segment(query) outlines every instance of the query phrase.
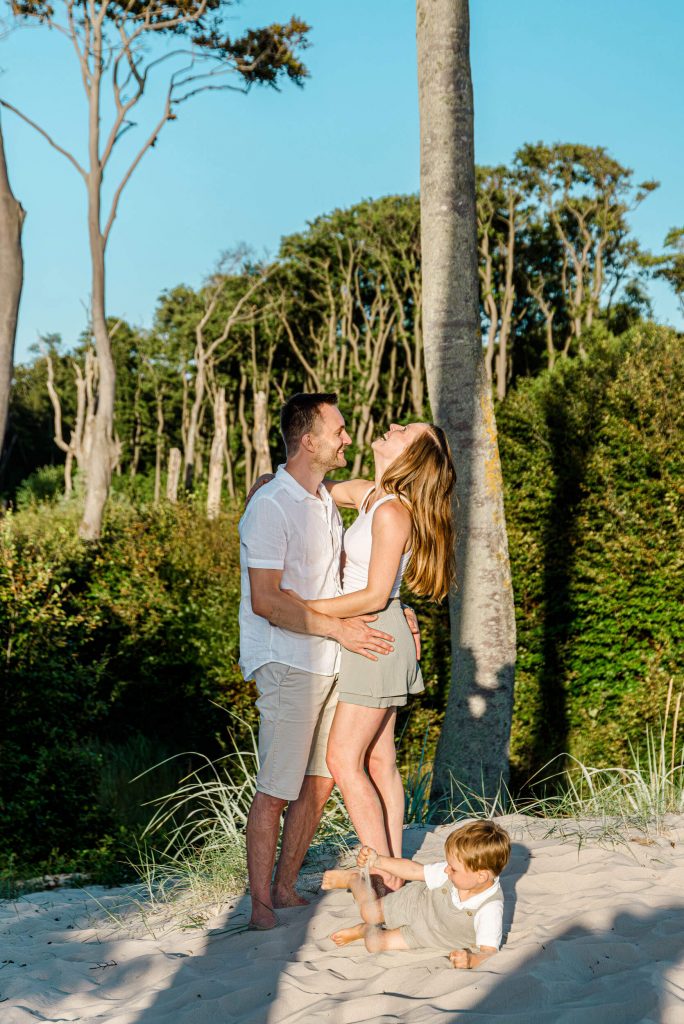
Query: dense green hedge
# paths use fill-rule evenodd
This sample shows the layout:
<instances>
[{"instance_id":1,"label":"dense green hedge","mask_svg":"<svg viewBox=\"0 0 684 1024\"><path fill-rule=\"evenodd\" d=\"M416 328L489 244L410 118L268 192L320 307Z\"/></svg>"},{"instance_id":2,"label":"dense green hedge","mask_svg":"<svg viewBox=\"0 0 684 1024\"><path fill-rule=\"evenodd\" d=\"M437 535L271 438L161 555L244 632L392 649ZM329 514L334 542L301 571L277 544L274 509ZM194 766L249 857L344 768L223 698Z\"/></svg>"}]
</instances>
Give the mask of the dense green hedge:
<instances>
[{"instance_id":1,"label":"dense green hedge","mask_svg":"<svg viewBox=\"0 0 684 1024\"><path fill-rule=\"evenodd\" d=\"M87 548L75 539L79 502L50 501L45 474L35 482L41 501L31 502L32 483L24 486L22 509L0 520L0 648L3 664L0 698L0 866L13 851L24 864L49 860L75 867L104 855L146 818L140 802L171 787L188 764L176 763L130 786L126 780L155 762L180 751L197 750L214 757L228 749L230 731L241 745L250 741L245 727L222 708L254 724L254 691L239 674L237 619L239 596L237 510L210 524L193 504L155 507L124 495L111 501L102 543ZM512 752L515 785L563 750L596 763L616 763L658 717L684 635L682 483L684 354L680 338L670 331L648 325L616 338L593 336L587 360L563 362L552 372L517 388L498 412L519 640ZM445 609L417 602L422 624L427 693L400 715L402 766L416 767L425 735L432 751L442 717L449 677L448 624Z\"/></svg>"},{"instance_id":2,"label":"dense green hedge","mask_svg":"<svg viewBox=\"0 0 684 1024\"><path fill-rule=\"evenodd\" d=\"M684 517L682 513L684 470L684 350L681 337L666 329L650 325L636 327L617 339L596 335L588 341L589 358L567 362L514 392L497 414L506 493L508 530L517 609L518 653L511 761L518 781L562 750L594 763L615 764L625 759L629 743L642 743L646 723L656 725L663 710L669 680L673 675L678 689L682 686L681 650L684 637Z\"/></svg>"},{"instance_id":3,"label":"dense green hedge","mask_svg":"<svg viewBox=\"0 0 684 1024\"><path fill-rule=\"evenodd\" d=\"M14 850L39 862L57 850L91 846L106 831L141 818L137 805L154 790L154 779L145 779L117 801L111 764L123 762L119 775L128 778L171 753L195 749L217 756L226 742L228 717L212 701L247 719L254 719L253 694L239 674L237 620L239 577L235 513L210 524L190 506L137 509L116 501L111 504L106 531L99 546L85 547L75 540L77 507L36 505L0 522L0 642L4 658L0 713L0 851ZM169 770L160 774L158 791L170 782Z\"/></svg>"}]
</instances>

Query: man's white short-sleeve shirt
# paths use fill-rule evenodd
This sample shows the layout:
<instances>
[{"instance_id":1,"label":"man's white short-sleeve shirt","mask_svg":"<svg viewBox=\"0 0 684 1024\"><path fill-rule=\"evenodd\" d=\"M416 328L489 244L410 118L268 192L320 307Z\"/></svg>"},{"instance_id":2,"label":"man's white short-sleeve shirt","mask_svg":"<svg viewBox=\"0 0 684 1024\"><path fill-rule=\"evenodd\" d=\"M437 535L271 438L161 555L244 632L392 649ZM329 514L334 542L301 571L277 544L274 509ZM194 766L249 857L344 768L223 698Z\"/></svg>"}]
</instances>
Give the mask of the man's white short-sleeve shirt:
<instances>
[{"instance_id":1,"label":"man's white short-sleeve shirt","mask_svg":"<svg viewBox=\"0 0 684 1024\"><path fill-rule=\"evenodd\" d=\"M292 589L304 599L334 598L341 593L340 575L343 529L339 513L326 487L321 483L317 496L310 494L280 465L273 480L261 487L250 501L239 524L241 573L240 630L240 667L246 679L250 678L256 669L269 662L278 662L316 674L333 675L337 670L340 646L330 639L298 633L274 626L252 611L249 568L278 569L283 571L281 585L283 589Z\"/></svg>"}]
</instances>

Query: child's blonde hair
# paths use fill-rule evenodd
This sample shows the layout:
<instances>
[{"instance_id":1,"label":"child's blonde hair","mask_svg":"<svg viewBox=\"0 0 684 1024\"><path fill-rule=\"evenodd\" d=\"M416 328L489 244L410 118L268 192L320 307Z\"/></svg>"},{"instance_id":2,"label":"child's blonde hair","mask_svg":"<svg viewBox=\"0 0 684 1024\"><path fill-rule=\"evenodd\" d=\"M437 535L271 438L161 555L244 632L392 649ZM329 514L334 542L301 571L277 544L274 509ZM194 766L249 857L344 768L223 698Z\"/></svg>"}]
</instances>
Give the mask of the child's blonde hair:
<instances>
[{"instance_id":1,"label":"child's blonde hair","mask_svg":"<svg viewBox=\"0 0 684 1024\"><path fill-rule=\"evenodd\" d=\"M508 833L500 826L488 819L467 824L451 833L446 840L445 847L446 857L455 856L469 871L488 870L499 876L510 858L511 845Z\"/></svg>"}]
</instances>

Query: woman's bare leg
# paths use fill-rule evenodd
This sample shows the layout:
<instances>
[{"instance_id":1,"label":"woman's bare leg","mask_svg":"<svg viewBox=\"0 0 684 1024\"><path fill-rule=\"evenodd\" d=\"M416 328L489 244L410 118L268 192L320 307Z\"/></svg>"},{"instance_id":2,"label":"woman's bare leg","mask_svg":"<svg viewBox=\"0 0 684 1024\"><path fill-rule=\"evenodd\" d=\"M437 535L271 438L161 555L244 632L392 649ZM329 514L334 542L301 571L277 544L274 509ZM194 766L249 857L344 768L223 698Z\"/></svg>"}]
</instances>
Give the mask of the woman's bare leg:
<instances>
[{"instance_id":1,"label":"woman's bare leg","mask_svg":"<svg viewBox=\"0 0 684 1024\"><path fill-rule=\"evenodd\" d=\"M327 762L332 775L341 792L348 812L361 843L370 846L383 856L391 856L389 839L386 831L383 806L377 791L365 770L366 753L378 733L382 730L389 709L367 707L339 702L336 709L328 743ZM390 887L396 886L398 882L394 877L381 873Z\"/></svg>"},{"instance_id":2,"label":"woman's bare leg","mask_svg":"<svg viewBox=\"0 0 684 1024\"><path fill-rule=\"evenodd\" d=\"M396 708L389 708L382 726L372 742L367 752L366 763L369 776L378 794L382 806L386 833L390 849L390 855L397 858L402 858L403 827L405 808L405 797L403 785L396 763L396 749L394 736L396 719Z\"/></svg>"}]
</instances>

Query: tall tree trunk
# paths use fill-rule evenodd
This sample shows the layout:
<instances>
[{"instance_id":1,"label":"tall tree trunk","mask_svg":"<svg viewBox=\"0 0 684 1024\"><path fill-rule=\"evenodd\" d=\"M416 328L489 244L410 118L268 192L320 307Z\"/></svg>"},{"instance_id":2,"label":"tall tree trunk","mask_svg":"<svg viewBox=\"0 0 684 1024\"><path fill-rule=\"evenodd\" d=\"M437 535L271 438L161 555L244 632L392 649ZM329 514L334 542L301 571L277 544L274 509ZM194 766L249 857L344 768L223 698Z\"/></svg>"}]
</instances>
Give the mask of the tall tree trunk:
<instances>
[{"instance_id":1,"label":"tall tree trunk","mask_svg":"<svg viewBox=\"0 0 684 1024\"><path fill-rule=\"evenodd\" d=\"M182 458L180 450L176 447L172 447L169 452L166 494L167 500L173 504L177 503L178 497L178 489Z\"/></svg>"},{"instance_id":2,"label":"tall tree trunk","mask_svg":"<svg viewBox=\"0 0 684 1024\"><path fill-rule=\"evenodd\" d=\"M23 263L21 235L25 212L11 191L5 157L2 129L0 124L0 454L3 447L7 423L10 392L13 370L13 361L19 303L23 284Z\"/></svg>"},{"instance_id":3,"label":"tall tree trunk","mask_svg":"<svg viewBox=\"0 0 684 1024\"><path fill-rule=\"evenodd\" d=\"M118 457L113 435L115 385L115 369L110 338L106 320L105 289L105 251L106 241L101 228L101 206L102 172L99 149L100 125L100 84L102 72L102 41L99 31L93 45L94 69L89 89L89 155L90 169L87 182L88 204L88 227L92 272L91 317L98 367L97 407L93 424L92 441L87 458L86 494L83 517L79 527L79 534L83 540L97 540L101 535L104 511L110 488L112 472Z\"/></svg>"},{"instance_id":4,"label":"tall tree trunk","mask_svg":"<svg viewBox=\"0 0 684 1024\"><path fill-rule=\"evenodd\" d=\"M444 427L451 443L457 468L457 584L450 597L452 657L452 682L434 767L433 796L450 793L452 776L464 785L492 797L502 777L507 778L515 657L515 625L495 419L482 353L479 315L472 92L469 56L469 14L467 0L417 0L418 75L421 135L421 212L424 346L429 395L435 421Z\"/></svg>"},{"instance_id":5,"label":"tall tree trunk","mask_svg":"<svg viewBox=\"0 0 684 1024\"><path fill-rule=\"evenodd\" d=\"M198 445L200 417L205 397L207 368L202 353L196 353L196 366L194 386L195 393L193 401L188 413L188 424L184 456L184 485L187 491L191 491L196 480L201 474L201 470L198 466Z\"/></svg>"},{"instance_id":6,"label":"tall tree trunk","mask_svg":"<svg viewBox=\"0 0 684 1024\"><path fill-rule=\"evenodd\" d=\"M134 478L137 474L141 452L142 428L141 404L140 403L142 386L142 370L138 367L136 373L136 383L134 395L134 424L131 448L132 448L131 461L129 468L129 477Z\"/></svg>"},{"instance_id":7,"label":"tall tree trunk","mask_svg":"<svg viewBox=\"0 0 684 1024\"><path fill-rule=\"evenodd\" d=\"M256 463L255 470L255 477L273 472L268 439L268 417L267 396L263 390L258 390L254 397L254 446Z\"/></svg>"},{"instance_id":8,"label":"tall tree trunk","mask_svg":"<svg viewBox=\"0 0 684 1024\"><path fill-rule=\"evenodd\" d=\"M227 419L226 396L225 388L219 388L214 405L214 430L209 461L207 499L207 518L211 520L217 518L220 512L221 494L224 466L224 455L227 433Z\"/></svg>"},{"instance_id":9,"label":"tall tree trunk","mask_svg":"<svg viewBox=\"0 0 684 1024\"><path fill-rule=\"evenodd\" d=\"M161 472L164 441L164 427L165 425L163 407L163 390L156 388L156 411L157 421L155 453L154 505L158 504L160 499L161 491Z\"/></svg>"}]
</instances>

